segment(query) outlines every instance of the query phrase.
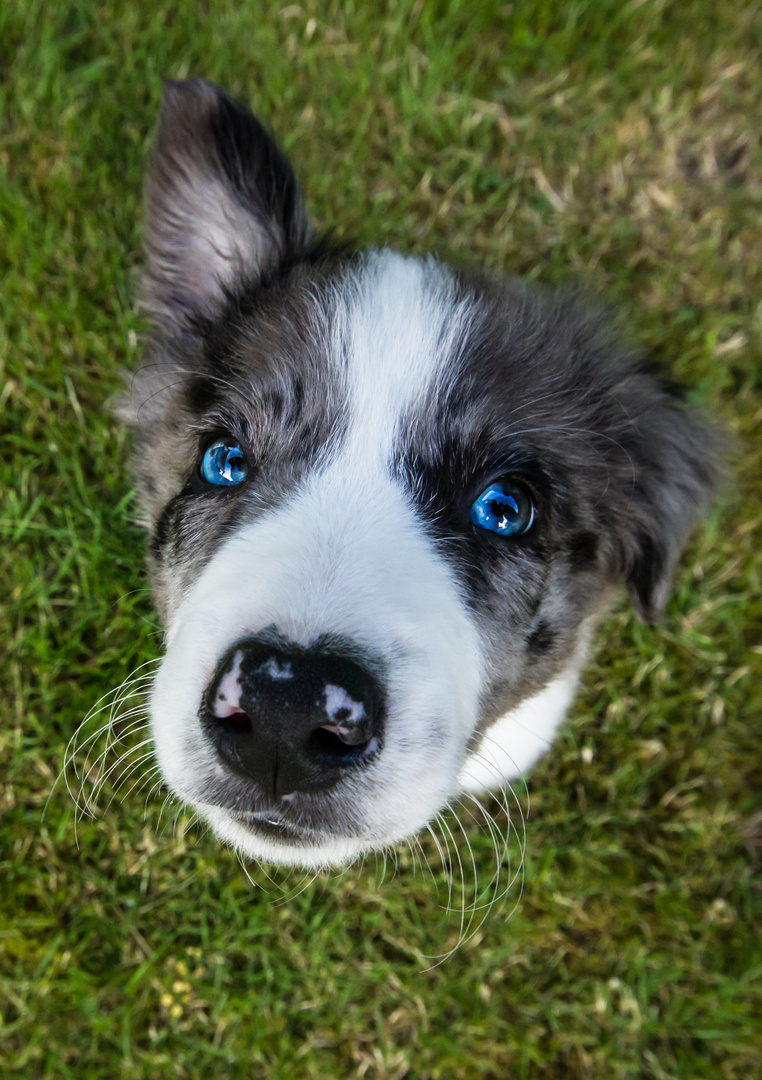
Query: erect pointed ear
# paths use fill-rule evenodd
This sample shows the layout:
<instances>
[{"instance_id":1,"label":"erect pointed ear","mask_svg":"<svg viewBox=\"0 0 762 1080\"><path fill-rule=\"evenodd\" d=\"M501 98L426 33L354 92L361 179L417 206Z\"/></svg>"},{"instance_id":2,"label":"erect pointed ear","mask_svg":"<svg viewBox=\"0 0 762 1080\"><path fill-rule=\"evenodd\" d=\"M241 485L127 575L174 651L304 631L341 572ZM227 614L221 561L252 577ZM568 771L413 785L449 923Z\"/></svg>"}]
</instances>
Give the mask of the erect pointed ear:
<instances>
[{"instance_id":1,"label":"erect pointed ear","mask_svg":"<svg viewBox=\"0 0 762 1080\"><path fill-rule=\"evenodd\" d=\"M309 243L310 227L292 167L272 137L251 113L213 84L200 80L166 83L152 154L146 189L145 241L147 264L143 279L143 300L157 323L182 325L193 315L215 316L224 303L226 293L238 280L251 283L276 270L283 260L296 260Z\"/></svg>"},{"instance_id":2,"label":"erect pointed ear","mask_svg":"<svg viewBox=\"0 0 762 1080\"><path fill-rule=\"evenodd\" d=\"M662 612L668 596L674 570L695 523L716 493L725 471L722 462L724 438L699 412L682 402L682 388L641 372L630 381L630 393L623 393L620 401L627 410L636 435L622 440L629 454L632 482L627 505L621 508L618 525L621 565L635 609L644 620L654 623Z\"/></svg>"}]
</instances>

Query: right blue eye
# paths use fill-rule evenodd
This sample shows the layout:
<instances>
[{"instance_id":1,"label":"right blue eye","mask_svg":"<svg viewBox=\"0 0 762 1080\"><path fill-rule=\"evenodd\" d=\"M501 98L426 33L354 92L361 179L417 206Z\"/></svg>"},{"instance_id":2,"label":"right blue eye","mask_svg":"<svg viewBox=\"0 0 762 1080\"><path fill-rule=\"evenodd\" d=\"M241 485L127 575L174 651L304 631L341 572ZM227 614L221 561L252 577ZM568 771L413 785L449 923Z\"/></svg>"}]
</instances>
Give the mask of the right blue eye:
<instances>
[{"instance_id":1,"label":"right blue eye","mask_svg":"<svg viewBox=\"0 0 762 1080\"><path fill-rule=\"evenodd\" d=\"M514 538L524 535L531 529L535 519L535 510L531 495L522 484L509 480L495 482L485 489L472 506L470 514L471 520L478 527L495 533L506 538Z\"/></svg>"},{"instance_id":2,"label":"right blue eye","mask_svg":"<svg viewBox=\"0 0 762 1080\"><path fill-rule=\"evenodd\" d=\"M236 440L228 439L219 439L209 446L205 452L201 464L201 475L204 481L210 484L218 486L231 486L241 484L246 479L246 465L243 450Z\"/></svg>"}]
</instances>

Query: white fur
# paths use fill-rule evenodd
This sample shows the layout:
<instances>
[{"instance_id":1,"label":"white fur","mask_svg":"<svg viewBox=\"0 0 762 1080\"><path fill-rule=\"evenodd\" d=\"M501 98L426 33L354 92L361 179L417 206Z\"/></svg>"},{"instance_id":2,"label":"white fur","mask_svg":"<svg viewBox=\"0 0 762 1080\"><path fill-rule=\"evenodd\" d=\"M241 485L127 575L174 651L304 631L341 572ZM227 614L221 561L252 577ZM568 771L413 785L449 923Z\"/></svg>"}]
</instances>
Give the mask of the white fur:
<instances>
[{"instance_id":1,"label":"white fur","mask_svg":"<svg viewBox=\"0 0 762 1080\"><path fill-rule=\"evenodd\" d=\"M458 783L462 792L486 792L527 772L550 748L574 698L593 635L596 618L591 617L583 621L573 658L566 668L541 690L495 721L482 736L476 749L467 757Z\"/></svg>"},{"instance_id":2,"label":"white fur","mask_svg":"<svg viewBox=\"0 0 762 1080\"><path fill-rule=\"evenodd\" d=\"M469 754L459 779L460 791L476 793L488 791L525 773L549 748L574 696L579 676L578 666L572 665L540 691L500 718L485 732L476 750Z\"/></svg>"},{"instance_id":3,"label":"white fur","mask_svg":"<svg viewBox=\"0 0 762 1080\"><path fill-rule=\"evenodd\" d=\"M348 292L341 296L334 325L334 354L338 356L347 351L351 426L343 457L343 467L363 472L365 478L369 467L385 472L397 423L400 417L426 396L435 392L452 371L452 351L470 316L469 303L454 304L454 284L447 269L438 263L409 259L390 251L370 252L362 275L348 282Z\"/></svg>"},{"instance_id":4,"label":"white fur","mask_svg":"<svg viewBox=\"0 0 762 1080\"><path fill-rule=\"evenodd\" d=\"M566 669L541 690L495 721L482 736L477 747L468 756L459 779L459 789L464 792L479 793L493 789L526 773L549 749L575 695L581 671L588 654L596 618L590 617L582 624L574 657Z\"/></svg>"}]
</instances>

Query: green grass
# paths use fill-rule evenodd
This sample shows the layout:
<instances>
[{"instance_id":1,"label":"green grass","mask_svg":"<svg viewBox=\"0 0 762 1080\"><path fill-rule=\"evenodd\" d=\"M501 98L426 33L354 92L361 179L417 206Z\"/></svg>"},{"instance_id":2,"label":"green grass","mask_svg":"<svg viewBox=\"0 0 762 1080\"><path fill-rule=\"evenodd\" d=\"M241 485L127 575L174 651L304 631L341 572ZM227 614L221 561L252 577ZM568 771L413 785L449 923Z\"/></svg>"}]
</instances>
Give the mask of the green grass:
<instances>
[{"instance_id":1,"label":"green grass","mask_svg":"<svg viewBox=\"0 0 762 1080\"><path fill-rule=\"evenodd\" d=\"M0 824L0 1069L11 1078L319 1078L508 1080L539 1077L747 1080L762 1071L762 949L760 943L762 576L762 216L762 18L756 5L733 0L559 0L265 4L244 0L44 3L7 0L0 6L0 343L2 658ZM141 325L132 300L139 256L141 175L163 76L206 75L246 98L277 129L300 169L317 219L343 235L530 275L548 283L579 280L617 305L635 338L687 382L737 439L736 479L684 561L662 628L645 628L622 606L607 619L578 704L556 747L531 777L525 892L509 920L518 889L446 963L428 970L424 956L455 944L459 918L446 912L443 877L415 873L408 853L382 883L373 864L319 880L284 904L284 883L251 885L236 860L181 816L174 831L160 816L162 798L127 793L75 836L73 804L59 787L41 816L71 734L94 701L160 650L125 463L127 442L105 408L122 370L137 365ZM480 874L492 872L489 835L475 825L469 831Z\"/></svg>"}]
</instances>

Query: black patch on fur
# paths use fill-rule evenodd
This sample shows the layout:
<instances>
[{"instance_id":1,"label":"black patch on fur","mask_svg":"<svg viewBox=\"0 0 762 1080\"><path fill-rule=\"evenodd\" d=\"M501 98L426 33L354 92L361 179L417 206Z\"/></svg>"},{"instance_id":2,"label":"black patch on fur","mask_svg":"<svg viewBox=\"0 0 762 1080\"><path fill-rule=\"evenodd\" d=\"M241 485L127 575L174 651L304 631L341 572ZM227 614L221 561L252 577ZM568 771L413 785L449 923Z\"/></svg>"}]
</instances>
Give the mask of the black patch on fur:
<instances>
[{"instance_id":1,"label":"black patch on fur","mask_svg":"<svg viewBox=\"0 0 762 1080\"><path fill-rule=\"evenodd\" d=\"M457 430L454 420L457 407L450 403L443 410L440 432L436 438L418 439L414 426L406 435L407 446L401 446L393 464L393 474L408 486L429 531L437 538L438 546L456 566L460 577L466 585L466 598L477 607L493 605L496 578L508 572L507 567L513 563L525 582L520 604L526 614L537 608L541 599L542 563L546 545L544 524L540 513L535 526L522 537L504 538L476 526L470 519L471 504L491 482L507 476L526 485L532 493L536 505L547 506L547 478L521 445L502 447L491 445L487 433L469 442L446 437L446 425L451 424Z\"/></svg>"},{"instance_id":2,"label":"black patch on fur","mask_svg":"<svg viewBox=\"0 0 762 1080\"><path fill-rule=\"evenodd\" d=\"M652 612L652 598L665 571L665 547L645 531L638 531L634 538L634 544L637 555L629 572L628 581L631 589L637 599L641 610L647 619L652 620L658 615L658 611Z\"/></svg>"},{"instance_id":3,"label":"black patch on fur","mask_svg":"<svg viewBox=\"0 0 762 1080\"><path fill-rule=\"evenodd\" d=\"M219 404L220 396L217 381L210 375L200 375L191 377L188 383L186 392L189 409L195 414L202 415Z\"/></svg>"},{"instance_id":4,"label":"black patch on fur","mask_svg":"<svg viewBox=\"0 0 762 1080\"><path fill-rule=\"evenodd\" d=\"M181 509L186 493L182 491L168 502L160 514L152 533L149 544L149 550L152 557L158 560L171 540L175 524Z\"/></svg>"},{"instance_id":5,"label":"black patch on fur","mask_svg":"<svg viewBox=\"0 0 762 1080\"><path fill-rule=\"evenodd\" d=\"M593 532L587 531L579 531L570 537L568 545L568 559L571 569L575 571L582 571L590 569L596 564L598 557L598 540Z\"/></svg>"},{"instance_id":6,"label":"black patch on fur","mask_svg":"<svg viewBox=\"0 0 762 1080\"><path fill-rule=\"evenodd\" d=\"M328 233L317 236L311 228L293 169L271 132L244 107L213 84L202 80L166 83L161 113L152 151L146 194L145 248L148 257L141 295L157 326L174 335L189 328L197 334L206 320L219 318L223 309L281 278L302 262L313 265L334 257L337 250Z\"/></svg>"},{"instance_id":7,"label":"black patch on fur","mask_svg":"<svg viewBox=\"0 0 762 1080\"><path fill-rule=\"evenodd\" d=\"M472 321L453 363L456 374L443 401L441 391L403 427L399 443L400 469L411 477L411 492L444 546L459 554L470 587L499 572L500 563L515 562L524 592L533 590L525 561L552 564L557 558L590 589L597 572L598 588L624 575L641 616L652 620L664 604L672 571L694 521L719 481L717 436L698 413L683 404L683 390L618 339L607 316L570 292L536 292L523 282L495 280L478 271L458 272L462 297L471 299ZM525 482L536 495L536 524L524 538L505 539L474 530L468 541L468 505L482 486L503 474ZM468 569L478 562L478 573Z\"/></svg>"},{"instance_id":8,"label":"black patch on fur","mask_svg":"<svg viewBox=\"0 0 762 1080\"><path fill-rule=\"evenodd\" d=\"M281 257L291 261L304 247L307 238L304 215L298 184L288 159L281 150L275 138L251 112L217 87L212 87L218 103L210 116L210 129L220 164L236 196L269 231L279 228L282 239Z\"/></svg>"},{"instance_id":9,"label":"black patch on fur","mask_svg":"<svg viewBox=\"0 0 762 1080\"><path fill-rule=\"evenodd\" d=\"M527 652L535 654L544 654L551 651L557 639L557 633L546 620L540 620L527 639Z\"/></svg>"}]
</instances>

